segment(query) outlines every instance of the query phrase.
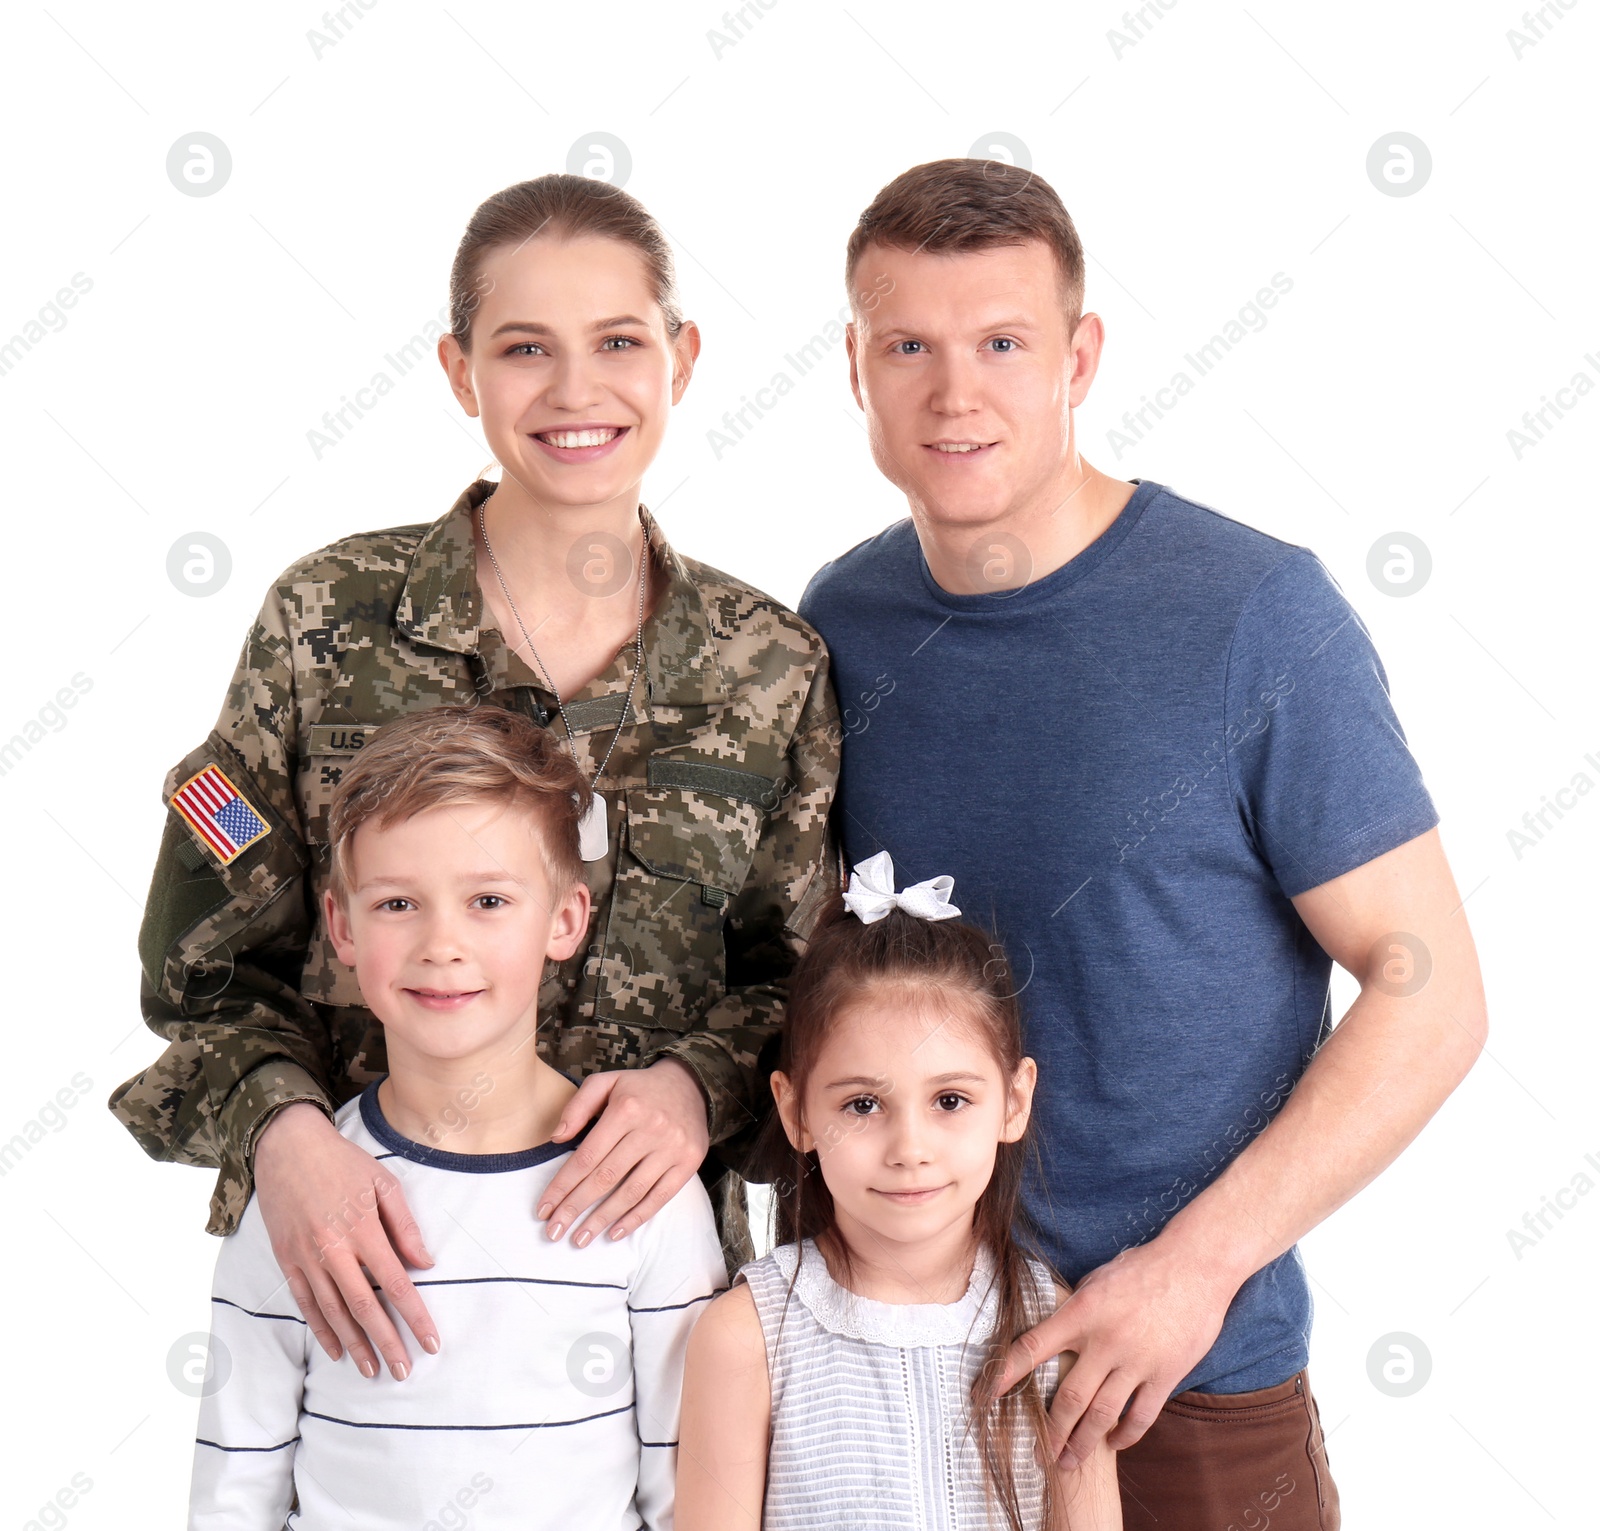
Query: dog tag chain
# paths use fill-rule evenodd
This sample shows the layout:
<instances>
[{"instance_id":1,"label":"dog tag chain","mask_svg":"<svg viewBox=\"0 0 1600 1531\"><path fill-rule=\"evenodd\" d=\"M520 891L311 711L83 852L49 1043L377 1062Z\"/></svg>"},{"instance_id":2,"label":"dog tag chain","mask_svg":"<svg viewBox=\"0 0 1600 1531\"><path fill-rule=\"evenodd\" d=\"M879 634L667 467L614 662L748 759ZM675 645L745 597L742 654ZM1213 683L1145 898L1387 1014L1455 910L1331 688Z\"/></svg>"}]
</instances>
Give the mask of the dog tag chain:
<instances>
[{"instance_id":1,"label":"dog tag chain","mask_svg":"<svg viewBox=\"0 0 1600 1531\"><path fill-rule=\"evenodd\" d=\"M478 508L478 528L503 594L547 687L554 696L566 728L569 747L581 773L574 732L561 697L516 608L487 535L485 510L490 494ZM642 637L645 593L650 549L649 526L643 522L644 536L640 559L640 576L634 662L629 686L615 732L593 779L597 783L604 774L628 716L642 663L643 652ZM591 802L578 824L580 857L586 862L604 860L610 846L606 798L591 783Z\"/></svg>"}]
</instances>

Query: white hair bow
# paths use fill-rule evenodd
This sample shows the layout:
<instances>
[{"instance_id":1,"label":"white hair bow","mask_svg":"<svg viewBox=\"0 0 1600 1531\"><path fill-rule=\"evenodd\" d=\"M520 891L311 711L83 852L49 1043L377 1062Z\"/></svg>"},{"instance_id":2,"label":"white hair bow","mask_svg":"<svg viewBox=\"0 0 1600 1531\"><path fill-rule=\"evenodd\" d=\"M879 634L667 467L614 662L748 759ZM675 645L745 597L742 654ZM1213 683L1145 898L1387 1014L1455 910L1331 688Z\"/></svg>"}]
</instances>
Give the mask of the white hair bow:
<instances>
[{"instance_id":1,"label":"white hair bow","mask_svg":"<svg viewBox=\"0 0 1600 1531\"><path fill-rule=\"evenodd\" d=\"M866 924L875 923L896 907L922 919L938 920L959 916L961 910L949 903L954 877L944 874L907 887L897 894L894 888L894 869L888 851L881 851L854 867L848 888L843 895L844 905Z\"/></svg>"}]
</instances>

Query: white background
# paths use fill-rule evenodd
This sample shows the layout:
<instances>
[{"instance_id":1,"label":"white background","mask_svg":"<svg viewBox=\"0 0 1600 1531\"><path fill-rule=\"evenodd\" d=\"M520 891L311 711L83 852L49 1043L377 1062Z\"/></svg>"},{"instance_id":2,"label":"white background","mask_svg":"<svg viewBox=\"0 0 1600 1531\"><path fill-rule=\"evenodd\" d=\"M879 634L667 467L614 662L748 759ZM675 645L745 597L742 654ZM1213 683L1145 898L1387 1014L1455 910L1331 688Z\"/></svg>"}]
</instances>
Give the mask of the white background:
<instances>
[{"instance_id":1,"label":"white background","mask_svg":"<svg viewBox=\"0 0 1600 1531\"><path fill-rule=\"evenodd\" d=\"M20 1131L80 1072L93 1086L1 1178L12 1420L4 1525L23 1525L78 1472L94 1485L64 1517L74 1527L180 1524L198 1404L168 1381L168 1350L208 1322L210 1172L149 1164L103 1103L159 1050L137 1014L136 925L162 823L162 774L207 733L263 590L288 561L347 532L436 519L489 458L430 361L318 460L306 433L442 307L453 249L476 203L506 184L567 165L570 146L608 132L629 146L632 190L668 229L706 349L646 490L674 543L794 603L815 566L903 514L871 463L838 348L719 461L706 432L840 309L843 241L862 206L900 169L1012 134L1065 199L1088 250L1088 305L1106 318L1108 352L1077 426L1085 454L1108 472L1155 480L1321 555L1372 630L1430 789L1483 958L1493 1025L1487 1055L1404 1159L1303 1243L1318 1306L1311 1368L1349 1527L1593 1525L1594 1272L1600 1252L1600 1194L1586 1194L1518 1259L1506 1233L1600 1157L1593 983L1600 794L1587 796L1518 857L1507 833L1580 771L1599 784L1591 448L1600 398L1586 396L1518 460L1506 432L1581 369L1600 381L1600 312L1593 298L1596 6L1577 2L1517 56L1521 3L1210 6L1178 0L1130 46L1112 43L1122 7L775 2L733 37L712 3L543 7L380 0L317 58L315 7L118 6L62 0L8 19L2 344L81 271L93 289L0 379L0 444L9 504L3 738L21 729L78 673L92 689L2 776L13 1046L0 1083L0 1141ZM1294 283L1288 297L1133 450L1116 455L1106 433L1279 271ZM229 146L233 173L215 196L180 195L164 170L170 146L200 130ZM1433 173L1414 196L1381 195L1365 172L1369 147L1399 130L1429 146ZM185 595L166 576L168 549L196 530L224 540L233 572L211 597ZM1421 538L1433 560L1427 585L1399 599L1368 579L1368 549L1396 530ZM1369 1380L1369 1350L1394 1331L1425 1344L1432 1375L1411 1397L1389 1397Z\"/></svg>"}]
</instances>

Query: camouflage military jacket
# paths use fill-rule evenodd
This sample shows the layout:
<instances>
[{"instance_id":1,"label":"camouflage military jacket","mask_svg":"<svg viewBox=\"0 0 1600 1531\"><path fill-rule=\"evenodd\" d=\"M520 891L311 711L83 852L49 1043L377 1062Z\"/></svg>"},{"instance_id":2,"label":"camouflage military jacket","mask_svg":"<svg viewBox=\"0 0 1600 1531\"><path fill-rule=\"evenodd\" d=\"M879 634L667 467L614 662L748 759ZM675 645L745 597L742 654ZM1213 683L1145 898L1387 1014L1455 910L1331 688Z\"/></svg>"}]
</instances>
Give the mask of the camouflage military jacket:
<instances>
[{"instance_id":1,"label":"camouflage military jacket","mask_svg":"<svg viewBox=\"0 0 1600 1531\"><path fill-rule=\"evenodd\" d=\"M473 512L494 486L480 479L437 522L348 537L291 565L268 592L212 733L167 774L163 795L170 808L139 937L143 1013L167 1050L113 1093L109 1106L152 1157L218 1167L207 1231L231 1233L249 1200L254 1139L277 1106L303 1099L331 1112L387 1069L382 1029L324 931L319 904L328 877L327 808L344 768L375 726L400 713L476 698L520 710L565 733L553 697L489 624L477 577ZM761 1049L776 1037L787 978L817 910L839 881L827 820L837 776L840 733L823 642L803 620L762 593L671 549L644 511L668 588L646 623L643 670L601 786L608 800L609 853L585 868L594 904L586 947L544 975L539 1046L548 1060L576 1075L677 1057L692 1070L707 1096L712 1143L735 1139L765 1107ZM591 779L621 718L635 653L631 639L602 674L565 703L580 759ZM195 810L198 793L242 799L221 822Z\"/></svg>"}]
</instances>

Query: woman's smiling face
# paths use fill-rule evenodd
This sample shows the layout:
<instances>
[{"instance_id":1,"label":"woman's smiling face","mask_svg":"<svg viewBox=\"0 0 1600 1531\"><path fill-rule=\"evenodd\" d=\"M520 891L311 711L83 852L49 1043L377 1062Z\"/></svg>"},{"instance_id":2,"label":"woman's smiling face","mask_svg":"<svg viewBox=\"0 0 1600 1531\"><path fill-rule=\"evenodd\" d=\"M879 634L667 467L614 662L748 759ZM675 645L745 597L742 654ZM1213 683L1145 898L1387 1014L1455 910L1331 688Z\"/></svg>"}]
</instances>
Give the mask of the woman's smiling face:
<instances>
[{"instance_id":1,"label":"woman's smiling face","mask_svg":"<svg viewBox=\"0 0 1600 1531\"><path fill-rule=\"evenodd\" d=\"M548 236L489 252L479 274L469 354L463 355L453 336L443 337L440 350L455 392L469 414L478 417L495 458L539 503L574 506L599 504L633 495L661 442L669 413L688 383L699 344L698 331L689 321L671 338L642 254L626 243L610 238Z\"/></svg>"}]
</instances>

